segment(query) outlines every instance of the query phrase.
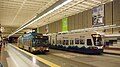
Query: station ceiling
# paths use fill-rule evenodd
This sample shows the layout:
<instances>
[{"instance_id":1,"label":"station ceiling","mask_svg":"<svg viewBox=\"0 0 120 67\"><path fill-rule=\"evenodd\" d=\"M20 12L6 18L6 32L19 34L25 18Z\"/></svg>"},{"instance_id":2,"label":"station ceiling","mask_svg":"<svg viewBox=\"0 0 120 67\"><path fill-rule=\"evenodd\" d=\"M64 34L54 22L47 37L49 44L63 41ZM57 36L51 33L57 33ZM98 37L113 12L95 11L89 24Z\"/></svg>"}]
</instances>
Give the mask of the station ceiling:
<instances>
[{"instance_id":1,"label":"station ceiling","mask_svg":"<svg viewBox=\"0 0 120 67\"><path fill-rule=\"evenodd\" d=\"M58 0L0 0L0 23L2 27L4 27L3 33L8 35L4 35L7 36L11 33L13 32L18 28L24 24L32 18L38 14L43 12L51 6L56 3L60 1ZM70 16L84 11L92 8L101 4L105 4L104 3L112 1L113 0L74 0L69 3L65 5L59 9L42 18L41 20L35 21L37 22L30 25L22 31L21 32L21 33L28 30L35 28L40 27L44 25L48 24L63 18L65 16Z\"/></svg>"}]
</instances>

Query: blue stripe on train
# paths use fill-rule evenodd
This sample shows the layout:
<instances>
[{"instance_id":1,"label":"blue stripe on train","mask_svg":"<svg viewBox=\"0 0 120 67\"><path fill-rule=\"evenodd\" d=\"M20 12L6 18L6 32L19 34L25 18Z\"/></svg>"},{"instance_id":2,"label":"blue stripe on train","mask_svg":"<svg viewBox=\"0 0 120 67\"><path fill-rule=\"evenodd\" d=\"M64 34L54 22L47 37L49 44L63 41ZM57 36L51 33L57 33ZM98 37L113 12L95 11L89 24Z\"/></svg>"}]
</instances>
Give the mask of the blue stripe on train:
<instances>
[{"instance_id":1,"label":"blue stripe on train","mask_svg":"<svg viewBox=\"0 0 120 67\"><path fill-rule=\"evenodd\" d=\"M70 46L66 47L61 45L49 45L50 48L55 49L63 50L70 51L83 53L92 54L102 54L103 53L103 49L89 49L84 46L80 47L76 46Z\"/></svg>"}]
</instances>

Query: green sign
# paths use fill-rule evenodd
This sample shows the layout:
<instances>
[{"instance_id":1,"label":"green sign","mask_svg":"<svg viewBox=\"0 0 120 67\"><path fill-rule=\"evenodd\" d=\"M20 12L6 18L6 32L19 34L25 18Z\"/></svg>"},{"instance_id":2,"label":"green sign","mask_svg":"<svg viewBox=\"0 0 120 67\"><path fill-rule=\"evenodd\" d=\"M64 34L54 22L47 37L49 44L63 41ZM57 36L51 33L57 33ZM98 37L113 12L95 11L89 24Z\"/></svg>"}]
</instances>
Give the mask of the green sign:
<instances>
[{"instance_id":1,"label":"green sign","mask_svg":"<svg viewBox=\"0 0 120 67\"><path fill-rule=\"evenodd\" d=\"M65 16L62 20L62 32L68 31L68 18L66 17Z\"/></svg>"}]
</instances>

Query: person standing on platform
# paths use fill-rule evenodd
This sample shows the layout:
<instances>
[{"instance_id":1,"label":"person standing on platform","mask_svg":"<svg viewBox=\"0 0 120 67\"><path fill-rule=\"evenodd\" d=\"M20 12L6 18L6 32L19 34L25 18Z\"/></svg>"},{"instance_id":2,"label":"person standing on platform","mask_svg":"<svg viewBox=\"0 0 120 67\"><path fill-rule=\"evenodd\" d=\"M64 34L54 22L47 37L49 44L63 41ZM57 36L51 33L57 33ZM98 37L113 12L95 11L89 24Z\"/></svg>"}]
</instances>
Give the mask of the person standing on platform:
<instances>
[{"instance_id":1,"label":"person standing on platform","mask_svg":"<svg viewBox=\"0 0 120 67\"><path fill-rule=\"evenodd\" d=\"M6 44L6 39L4 39L3 41L3 45L4 49L5 47L7 43Z\"/></svg>"}]
</instances>

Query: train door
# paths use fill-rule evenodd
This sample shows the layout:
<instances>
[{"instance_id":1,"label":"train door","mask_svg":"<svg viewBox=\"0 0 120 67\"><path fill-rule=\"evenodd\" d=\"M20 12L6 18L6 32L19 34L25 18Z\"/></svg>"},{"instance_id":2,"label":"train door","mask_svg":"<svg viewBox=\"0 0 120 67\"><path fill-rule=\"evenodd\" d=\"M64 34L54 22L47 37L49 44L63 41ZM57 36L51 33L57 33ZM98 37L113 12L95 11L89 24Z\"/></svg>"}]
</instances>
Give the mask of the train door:
<instances>
[{"instance_id":1,"label":"train door","mask_svg":"<svg viewBox=\"0 0 120 67\"><path fill-rule=\"evenodd\" d=\"M74 45L74 38L72 37L70 37L70 45Z\"/></svg>"},{"instance_id":2,"label":"train door","mask_svg":"<svg viewBox=\"0 0 120 67\"><path fill-rule=\"evenodd\" d=\"M74 34L75 40L75 45L79 45L79 39L80 39L78 34Z\"/></svg>"},{"instance_id":3,"label":"train door","mask_svg":"<svg viewBox=\"0 0 120 67\"><path fill-rule=\"evenodd\" d=\"M63 41L63 45L69 45L69 40L68 39L64 39Z\"/></svg>"},{"instance_id":4,"label":"train door","mask_svg":"<svg viewBox=\"0 0 120 67\"><path fill-rule=\"evenodd\" d=\"M84 37L85 41L85 46L93 46L92 38L91 37L91 33L90 32L86 32Z\"/></svg>"},{"instance_id":5,"label":"train door","mask_svg":"<svg viewBox=\"0 0 120 67\"><path fill-rule=\"evenodd\" d=\"M84 35L80 35L80 37L79 41L80 45L85 45L85 36Z\"/></svg>"},{"instance_id":6,"label":"train door","mask_svg":"<svg viewBox=\"0 0 120 67\"><path fill-rule=\"evenodd\" d=\"M87 39L86 43L88 47L89 46L92 46L92 40L91 39Z\"/></svg>"},{"instance_id":7,"label":"train door","mask_svg":"<svg viewBox=\"0 0 120 67\"><path fill-rule=\"evenodd\" d=\"M62 37L58 35L56 36L57 40L57 45L61 45L62 44L61 41Z\"/></svg>"},{"instance_id":8,"label":"train door","mask_svg":"<svg viewBox=\"0 0 120 67\"><path fill-rule=\"evenodd\" d=\"M63 34L62 37L64 47L65 46L69 45L69 41L68 38L69 38L68 34Z\"/></svg>"}]
</instances>

